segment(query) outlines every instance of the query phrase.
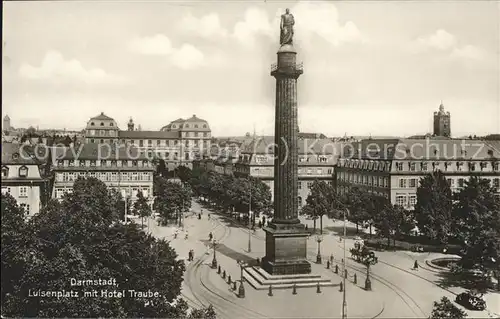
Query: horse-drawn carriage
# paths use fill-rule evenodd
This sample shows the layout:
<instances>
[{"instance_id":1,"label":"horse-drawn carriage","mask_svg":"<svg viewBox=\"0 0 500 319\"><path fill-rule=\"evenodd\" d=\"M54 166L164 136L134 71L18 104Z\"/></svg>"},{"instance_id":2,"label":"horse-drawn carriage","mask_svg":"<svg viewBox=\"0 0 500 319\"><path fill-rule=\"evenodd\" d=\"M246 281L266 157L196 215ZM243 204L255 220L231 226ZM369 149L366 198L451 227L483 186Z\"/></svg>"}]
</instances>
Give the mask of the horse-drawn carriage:
<instances>
[{"instance_id":1,"label":"horse-drawn carriage","mask_svg":"<svg viewBox=\"0 0 500 319\"><path fill-rule=\"evenodd\" d=\"M364 245L358 242L354 243L354 248L350 248L351 258L358 262L365 264L369 261L371 262L372 260L377 261L377 257L376 257L374 252L369 249Z\"/></svg>"}]
</instances>

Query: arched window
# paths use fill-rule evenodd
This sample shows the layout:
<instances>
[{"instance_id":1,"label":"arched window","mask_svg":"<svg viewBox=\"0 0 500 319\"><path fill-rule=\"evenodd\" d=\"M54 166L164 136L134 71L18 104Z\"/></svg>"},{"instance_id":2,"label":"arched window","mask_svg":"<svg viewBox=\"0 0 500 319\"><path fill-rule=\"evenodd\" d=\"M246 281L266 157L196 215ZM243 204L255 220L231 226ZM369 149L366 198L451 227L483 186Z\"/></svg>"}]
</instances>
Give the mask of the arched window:
<instances>
[{"instance_id":1,"label":"arched window","mask_svg":"<svg viewBox=\"0 0 500 319\"><path fill-rule=\"evenodd\" d=\"M196 128L198 128L198 125L196 124L193 126Z\"/></svg>"},{"instance_id":2,"label":"arched window","mask_svg":"<svg viewBox=\"0 0 500 319\"><path fill-rule=\"evenodd\" d=\"M90 123L91 126L95 126L95 123L93 122Z\"/></svg>"},{"instance_id":3,"label":"arched window","mask_svg":"<svg viewBox=\"0 0 500 319\"><path fill-rule=\"evenodd\" d=\"M2 168L2 178L7 178L9 174L9 168L5 166L3 167Z\"/></svg>"},{"instance_id":4,"label":"arched window","mask_svg":"<svg viewBox=\"0 0 500 319\"><path fill-rule=\"evenodd\" d=\"M104 126L104 123L102 122L101 121L100 126Z\"/></svg>"},{"instance_id":5,"label":"arched window","mask_svg":"<svg viewBox=\"0 0 500 319\"><path fill-rule=\"evenodd\" d=\"M110 126L113 126L113 123L111 121Z\"/></svg>"},{"instance_id":6,"label":"arched window","mask_svg":"<svg viewBox=\"0 0 500 319\"><path fill-rule=\"evenodd\" d=\"M185 128L189 128L189 124L185 124Z\"/></svg>"},{"instance_id":7,"label":"arched window","mask_svg":"<svg viewBox=\"0 0 500 319\"><path fill-rule=\"evenodd\" d=\"M176 128L176 125L172 125L172 128Z\"/></svg>"},{"instance_id":8,"label":"arched window","mask_svg":"<svg viewBox=\"0 0 500 319\"><path fill-rule=\"evenodd\" d=\"M207 128L207 125L205 124L204 123L203 128Z\"/></svg>"},{"instance_id":9,"label":"arched window","mask_svg":"<svg viewBox=\"0 0 500 319\"><path fill-rule=\"evenodd\" d=\"M27 177L28 175L28 168L25 166L23 166L19 168L19 177Z\"/></svg>"}]
</instances>

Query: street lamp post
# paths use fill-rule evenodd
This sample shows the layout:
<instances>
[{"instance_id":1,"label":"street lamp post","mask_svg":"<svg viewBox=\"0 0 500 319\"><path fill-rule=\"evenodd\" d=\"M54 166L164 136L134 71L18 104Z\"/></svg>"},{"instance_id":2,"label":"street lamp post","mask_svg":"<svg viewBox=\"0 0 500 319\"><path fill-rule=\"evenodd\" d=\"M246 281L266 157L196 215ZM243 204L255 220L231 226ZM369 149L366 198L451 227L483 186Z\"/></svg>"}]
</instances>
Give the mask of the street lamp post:
<instances>
[{"instance_id":1,"label":"street lamp post","mask_svg":"<svg viewBox=\"0 0 500 319\"><path fill-rule=\"evenodd\" d=\"M343 243L343 251L344 249L343 256L344 256L343 261L343 274L345 274L346 268L346 248L345 244L346 234L346 218L349 214L349 210L346 208L343 215L344 222ZM347 311L346 290L346 276L343 276L343 293L342 314L342 319L348 318L347 317Z\"/></svg>"},{"instance_id":2,"label":"street lamp post","mask_svg":"<svg viewBox=\"0 0 500 319\"><path fill-rule=\"evenodd\" d=\"M243 261L238 260L237 262L240 267L240 284L238 293L238 297L241 298L245 298L245 290L243 282L243 271L245 266L247 266L247 264Z\"/></svg>"},{"instance_id":3,"label":"street lamp post","mask_svg":"<svg viewBox=\"0 0 500 319\"><path fill-rule=\"evenodd\" d=\"M249 204L248 223L248 252L251 252L251 210L252 192L252 188L251 179L249 179L249 190L250 188L249 197Z\"/></svg>"},{"instance_id":4,"label":"street lamp post","mask_svg":"<svg viewBox=\"0 0 500 319\"><path fill-rule=\"evenodd\" d=\"M217 268L216 250L217 243L216 240L213 240L213 259L211 265L211 267L215 269L216 268Z\"/></svg>"},{"instance_id":5,"label":"street lamp post","mask_svg":"<svg viewBox=\"0 0 500 319\"><path fill-rule=\"evenodd\" d=\"M370 266L375 264L378 262L378 258L376 257L374 252L370 252L366 258L365 263L365 264L367 268L367 273L365 283L365 290L371 290L371 281L369 276L370 274Z\"/></svg>"},{"instance_id":6,"label":"street lamp post","mask_svg":"<svg viewBox=\"0 0 500 319\"><path fill-rule=\"evenodd\" d=\"M323 239L323 237L322 235L318 235L316 236L316 240L318 243L318 254L317 252L316 262L317 264L321 264L322 262L321 252L320 249L320 245Z\"/></svg>"}]
</instances>

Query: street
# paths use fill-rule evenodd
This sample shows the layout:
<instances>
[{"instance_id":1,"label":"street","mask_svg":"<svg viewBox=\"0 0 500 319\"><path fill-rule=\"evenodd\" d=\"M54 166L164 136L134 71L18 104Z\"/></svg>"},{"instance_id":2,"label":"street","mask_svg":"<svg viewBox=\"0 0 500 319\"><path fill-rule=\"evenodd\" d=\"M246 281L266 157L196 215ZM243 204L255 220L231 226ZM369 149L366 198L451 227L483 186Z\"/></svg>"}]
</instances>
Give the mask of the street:
<instances>
[{"instance_id":1,"label":"street","mask_svg":"<svg viewBox=\"0 0 500 319\"><path fill-rule=\"evenodd\" d=\"M342 294L337 287L323 287L321 293L317 293L315 288L298 289L297 294L293 296L290 289L280 290L274 289L272 298L267 291L256 291L245 281L246 298L238 298L234 286L227 283L230 275L233 282L240 279L240 270L237 260L246 261L262 257L265 253L265 233L260 228L250 234L251 252L248 252L249 233L247 228L242 227L226 217L222 216L203 208L202 220L198 220L197 216L201 209L199 203L193 202L191 211L195 214L187 214L184 220L184 229L172 226L165 227L159 226L152 219L149 223L149 229L154 236L167 239L179 254L179 258L186 260L187 269L184 276L182 295L191 307L198 308L212 303L219 317L228 318L241 317L245 318L298 317L341 317ZM350 253L346 251L346 263L348 274L346 281L347 311L348 317L367 318L420 318L429 316L434 302L445 296L454 301L455 294L465 290L460 288L446 288L438 286L439 272L426 266L425 261L443 255L434 253L392 252L384 251L376 253L380 262L371 267L370 276L372 283L372 291L363 290L366 276L366 267L350 259ZM308 238L308 258L312 265L312 271L328 278L334 283L342 282L341 271L337 275L334 271L336 263L342 270L343 245L336 231L344 223L324 219L323 224L324 230L321 245L322 265L315 264L318 248L315 235ZM485 296L488 306L487 311L467 311L469 317L484 318L498 317L500 301L500 294L491 293ZM211 231L218 244L216 250L216 258L222 272L226 271L226 278L210 267L213 256L213 247L209 244L208 237ZM354 246L354 240L348 236L345 245L347 251ZM194 249L194 261L188 262L188 251ZM334 262L328 270L326 264L332 253L334 257ZM418 270L411 269L415 260L421 265ZM312 230L312 221L303 219L302 221ZM355 226L349 223L349 233L355 232ZM353 284L354 273L357 277L357 284ZM175 240L173 235L178 228L178 236ZM186 231L190 235L185 239Z\"/></svg>"}]
</instances>

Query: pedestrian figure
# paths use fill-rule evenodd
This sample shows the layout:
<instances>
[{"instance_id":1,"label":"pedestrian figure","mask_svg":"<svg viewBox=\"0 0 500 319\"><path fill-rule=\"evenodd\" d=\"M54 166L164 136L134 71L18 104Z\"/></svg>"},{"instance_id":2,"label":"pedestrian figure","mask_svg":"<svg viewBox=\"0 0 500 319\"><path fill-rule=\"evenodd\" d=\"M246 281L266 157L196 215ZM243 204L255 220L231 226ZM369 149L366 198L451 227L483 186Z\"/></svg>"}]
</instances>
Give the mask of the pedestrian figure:
<instances>
[{"instance_id":1,"label":"pedestrian figure","mask_svg":"<svg viewBox=\"0 0 500 319\"><path fill-rule=\"evenodd\" d=\"M192 259L192 253L191 249L188 253L188 261L191 261Z\"/></svg>"},{"instance_id":2,"label":"pedestrian figure","mask_svg":"<svg viewBox=\"0 0 500 319\"><path fill-rule=\"evenodd\" d=\"M198 214L198 219L201 220L201 214Z\"/></svg>"},{"instance_id":3,"label":"pedestrian figure","mask_svg":"<svg viewBox=\"0 0 500 319\"><path fill-rule=\"evenodd\" d=\"M415 260L413 269L416 270L418 270L419 264L418 266L418 262L419 261Z\"/></svg>"},{"instance_id":4,"label":"pedestrian figure","mask_svg":"<svg viewBox=\"0 0 500 319\"><path fill-rule=\"evenodd\" d=\"M208 220L210 220L210 212L208 215Z\"/></svg>"},{"instance_id":5,"label":"pedestrian figure","mask_svg":"<svg viewBox=\"0 0 500 319\"><path fill-rule=\"evenodd\" d=\"M259 228L262 228L262 223L260 219L258 224L259 226Z\"/></svg>"},{"instance_id":6,"label":"pedestrian figure","mask_svg":"<svg viewBox=\"0 0 500 319\"><path fill-rule=\"evenodd\" d=\"M331 253L330 259L330 263L333 263L334 259L333 253L332 255Z\"/></svg>"},{"instance_id":7,"label":"pedestrian figure","mask_svg":"<svg viewBox=\"0 0 500 319\"><path fill-rule=\"evenodd\" d=\"M174 234L174 239L176 239L178 235L178 231L176 230Z\"/></svg>"},{"instance_id":8,"label":"pedestrian figure","mask_svg":"<svg viewBox=\"0 0 500 319\"><path fill-rule=\"evenodd\" d=\"M209 234L209 240L212 241L213 237L213 235L211 231Z\"/></svg>"},{"instance_id":9,"label":"pedestrian figure","mask_svg":"<svg viewBox=\"0 0 500 319\"><path fill-rule=\"evenodd\" d=\"M185 236L185 240L189 239L188 238L188 233L186 230Z\"/></svg>"},{"instance_id":10,"label":"pedestrian figure","mask_svg":"<svg viewBox=\"0 0 500 319\"><path fill-rule=\"evenodd\" d=\"M306 223L305 228L305 230L308 231L308 225Z\"/></svg>"}]
</instances>

